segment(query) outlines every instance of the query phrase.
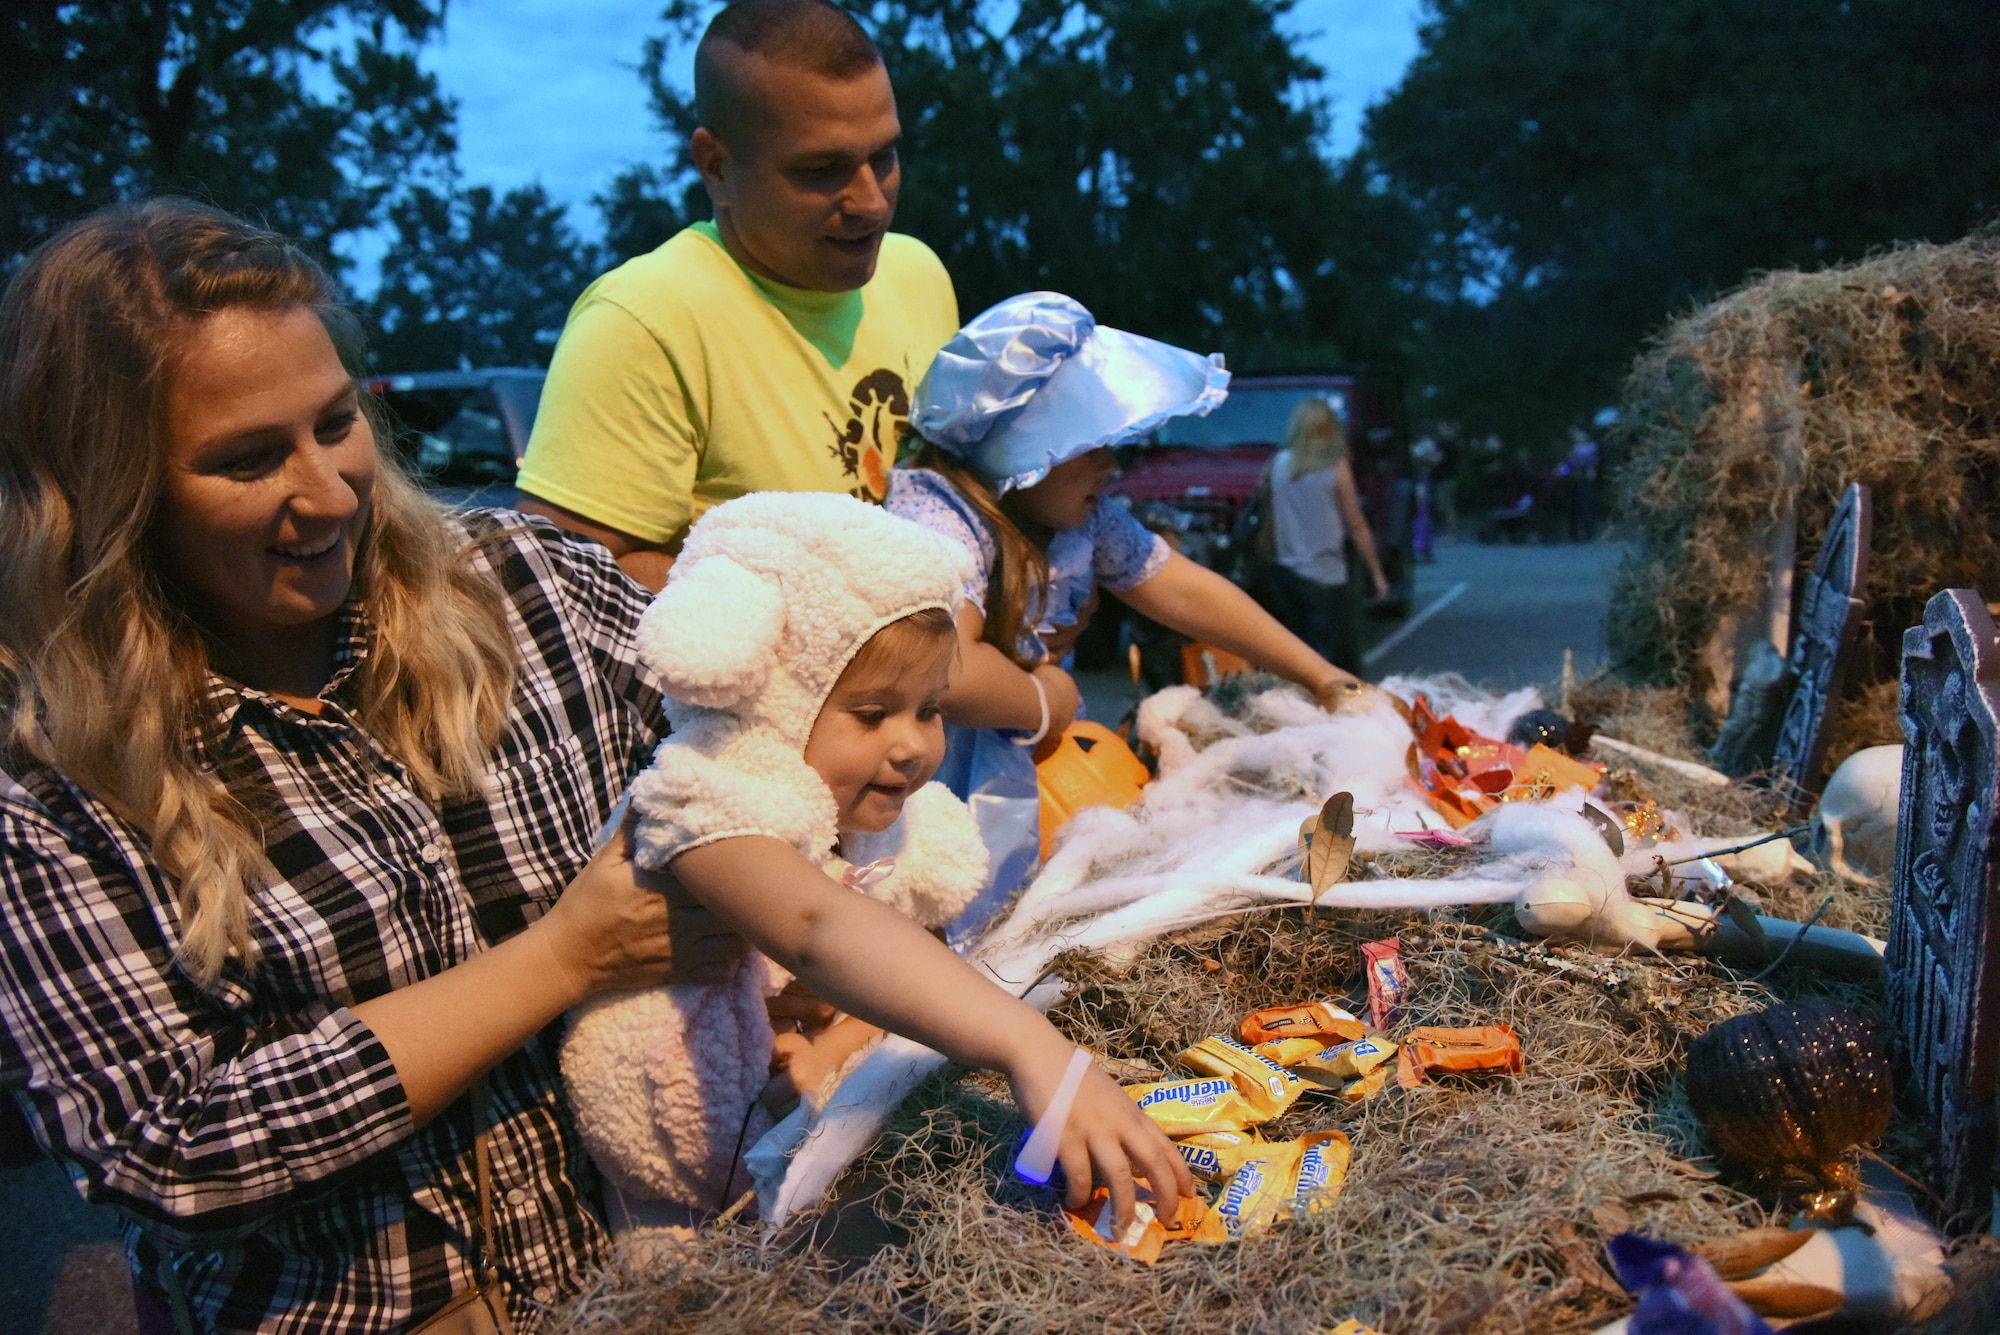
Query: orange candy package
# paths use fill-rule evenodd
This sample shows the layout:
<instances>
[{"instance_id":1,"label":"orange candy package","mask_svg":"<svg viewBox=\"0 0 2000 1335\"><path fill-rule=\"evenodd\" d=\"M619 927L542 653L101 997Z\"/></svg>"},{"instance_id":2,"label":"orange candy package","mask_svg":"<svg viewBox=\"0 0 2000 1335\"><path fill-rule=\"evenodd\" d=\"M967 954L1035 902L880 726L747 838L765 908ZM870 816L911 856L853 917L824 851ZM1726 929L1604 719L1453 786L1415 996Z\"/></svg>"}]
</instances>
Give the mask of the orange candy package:
<instances>
[{"instance_id":1,"label":"orange candy package","mask_svg":"<svg viewBox=\"0 0 2000 1335\"><path fill-rule=\"evenodd\" d=\"M1062 1211L1073 1232L1095 1244L1109 1248L1144 1264L1155 1264L1165 1243L1195 1239L1203 1228L1210 1210L1206 1202L1197 1198L1178 1198L1172 1220L1164 1222L1150 1191L1141 1185L1132 1224L1121 1235L1115 1234L1114 1211L1107 1187L1097 1187L1081 1211Z\"/></svg>"},{"instance_id":2,"label":"orange candy package","mask_svg":"<svg viewBox=\"0 0 2000 1335\"><path fill-rule=\"evenodd\" d=\"M1353 1041L1364 1036L1364 1028L1359 1020L1344 1009L1324 1000L1262 1009L1246 1017L1239 1026L1239 1036L1244 1044L1253 1046L1282 1039L1326 1037L1339 1042Z\"/></svg>"},{"instance_id":3,"label":"orange candy package","mask_svg":"<svg viewBox=\"0 0 2000 1335\"><path fill-rule=\"evenodd\" d=\"M1470 1071L1497 1070L1519 1075L1525 1067L1520 1041L1509 1025L1468 1028L1418 1027L1407 1033L1398 1059L1397 1080L1406 1089L1421 1084L1432 1071Z\"/></svg>"}]
</instances>

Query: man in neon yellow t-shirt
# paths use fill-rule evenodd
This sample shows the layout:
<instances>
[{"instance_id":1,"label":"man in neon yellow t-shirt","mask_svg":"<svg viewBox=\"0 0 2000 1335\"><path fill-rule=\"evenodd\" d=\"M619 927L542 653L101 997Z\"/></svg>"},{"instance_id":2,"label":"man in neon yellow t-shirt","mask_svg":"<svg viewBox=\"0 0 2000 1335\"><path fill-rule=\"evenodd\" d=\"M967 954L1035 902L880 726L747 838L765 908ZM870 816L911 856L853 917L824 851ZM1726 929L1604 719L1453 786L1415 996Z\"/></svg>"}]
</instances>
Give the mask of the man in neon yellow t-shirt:
<instances>
[{"instance_id":1,"label":"man in neon yellow t-shirt","mask_svg":"<svg viewBox=\"0 0 2000 1335\"><path fill-rule=\"evenodd\" d=\"M824 0L736 0L713 19L695 54L698 127L689 146L717 215L597 279L575 303L558 343L520 476L522 508L604 542L633 577L658 588L691 522L720 501L758 490L840 491L879 502L906 422L911 391L958 324L955 295L940 261L921 241L887 232L900 182L895 101L880 54L850 15Z\"/></svg>"}]
</instances>

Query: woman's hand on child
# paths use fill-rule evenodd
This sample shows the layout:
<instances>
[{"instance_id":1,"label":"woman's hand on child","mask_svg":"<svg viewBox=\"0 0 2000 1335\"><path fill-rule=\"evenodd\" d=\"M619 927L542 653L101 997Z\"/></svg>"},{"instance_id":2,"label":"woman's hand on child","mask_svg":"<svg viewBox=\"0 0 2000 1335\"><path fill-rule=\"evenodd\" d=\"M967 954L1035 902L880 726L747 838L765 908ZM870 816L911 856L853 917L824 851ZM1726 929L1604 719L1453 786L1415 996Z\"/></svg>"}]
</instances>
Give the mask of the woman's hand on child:
<instances>
[{"instance_id":1,"label":"woman's hand on child","mask_svg":"<svg viewBox=\"0 0 2000 1335\"><path fill-rule=\"evenodd\" d=\"M815 1058L812 1041L803 1032L779 1033L775 1036L771 1061L772 1077L759 1095L760 1100L772 1117L780 1120L789 1115L806 1093L818 1088L829 1068L823 1060Z\"/></svg>"},{"instance_id":2,"label":"woman's hand on child","mask_svg":"<svg viewBox=\"0 0 2000 1335\"><path fill-rule=\"evenodd\" d=\"M811 1035L832 1023L838 1014L834 1007L817 997L801 979L793 978L781 992L766 1001L767 1014L781 1033L787 1026L786 1022L799 1031Z\"/></svg>"},{"instance_id":3,"label":"woman's hand on child","mask_svg":"<svg viewBox=\"0 0 2000 1335\"><path fill-rule=\"evenodd\" d=\"M1091 1194L1093 1179L1110 1190L1116 1228L1123 1230L1133 1218L1136 1197L1134 1178L1143 1178L1157 1197L1194 1195L1193 1182L1184 1159L1163 1132L1109 1076L1093 1066L1080 1084L1064 1130L1058 1158L1066 1178L1066 1204L1081 1209ZM1033 1124L1052 1099L1068 1065L1071 1048L1062 1047L1016 1069L1010 1077L1016 1101Z\"/></svg>"},{"instance_id":4,"label":"woman's hand on child","mask_svg":"<svg viewBox=\"0 0 2000 1335\"><path fill-rule=\"evenodd\" d=\"M746 942L692 896L671 875L647 871L632 863L630 830L623 830L594 855L532 930L539 931L579 1001L603 991L638 988L665 983L719 984L733 979L748 948Z\"/></svg>"}]
</instances>

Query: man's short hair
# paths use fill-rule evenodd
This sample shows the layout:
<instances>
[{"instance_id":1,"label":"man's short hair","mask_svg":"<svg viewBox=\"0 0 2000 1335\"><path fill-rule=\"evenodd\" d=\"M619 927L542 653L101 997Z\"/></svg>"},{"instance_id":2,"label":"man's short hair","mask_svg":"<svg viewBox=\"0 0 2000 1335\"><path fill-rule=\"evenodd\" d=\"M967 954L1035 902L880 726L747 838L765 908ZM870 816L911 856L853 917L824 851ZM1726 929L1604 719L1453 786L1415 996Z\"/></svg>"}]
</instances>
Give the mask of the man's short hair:
<instances>
[{"instance_id":1,"label":"man's short hair","mask_svg":"<svg viewBox=\"0 0 2000 1335\"><path fill-rule=\"evenodd\" d=\"M733 133L741 135L752 112L736 65L721 48L806 70L828 79L846 81L883 64L879 48L848 10L826 0L733 0L714 17L697 45L694 66L695 103L700 124L728 143Z\"/></svg>"}]
</instances>

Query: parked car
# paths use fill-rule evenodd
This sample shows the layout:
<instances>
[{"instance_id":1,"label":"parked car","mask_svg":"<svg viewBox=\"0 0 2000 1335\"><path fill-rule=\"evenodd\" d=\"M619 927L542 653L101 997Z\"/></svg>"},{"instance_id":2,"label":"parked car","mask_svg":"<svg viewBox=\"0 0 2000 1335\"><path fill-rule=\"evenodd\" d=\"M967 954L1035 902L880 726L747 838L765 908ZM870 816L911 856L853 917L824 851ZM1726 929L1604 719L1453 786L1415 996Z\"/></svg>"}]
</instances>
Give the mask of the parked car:
<instances>
[{"instance_id":1,"label":"parked car","mask_svg":"<svg viewBox=\"0 0 2000 1335\"><path fill-rule=\"evenodd\" d=\"M454 504L513 507L518 497L515 478L531 432L546 372L536 368L496 368L470 371L440 371L366 377L364 387L381 400L389 414L395 449L431 491Z\"/></svg>"},{"instance_id":2,"label":"parked car","mask_svg":"<svg viewBox=\"0 0 2000 1335\"><path fill-rule=\"evenodd\" d=\"M1357 486L1394 594L1383 612L1398 614L1408 606L1415 574L1410 542L1407 448L1399 386L1391 377L1338 374L1238 376L1230 384L1228 398L1208 416L1172 418L1149 440L1120 449L1122 474L1108 490L1128 498L1142 514L1147 506L1169 506L1190 516L1183 551L1226 573L1235 573L1240 554L1232 549L1231 536L1252 497L1264 465L1281 444L1295 408L1308 397L1324 398L1347 426Z\"/></svg>"}]
</instances>

